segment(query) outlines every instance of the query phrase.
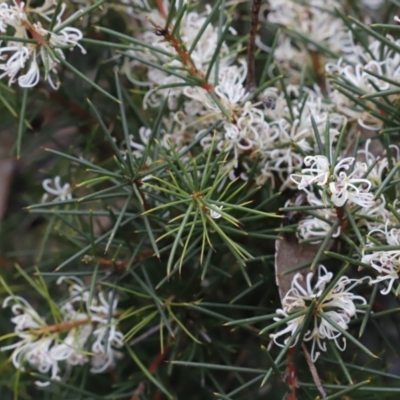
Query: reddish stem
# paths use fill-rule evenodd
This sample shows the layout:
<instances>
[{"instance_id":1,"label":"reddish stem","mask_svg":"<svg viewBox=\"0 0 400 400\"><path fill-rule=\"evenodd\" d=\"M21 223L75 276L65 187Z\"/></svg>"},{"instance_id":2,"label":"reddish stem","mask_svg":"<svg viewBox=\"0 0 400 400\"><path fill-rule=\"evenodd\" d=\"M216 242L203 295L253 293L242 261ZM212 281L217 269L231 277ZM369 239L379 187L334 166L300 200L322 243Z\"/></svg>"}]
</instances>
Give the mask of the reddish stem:
<instances>
[{"instance_id":1,"label":"reddish stem","mask_svg":"<svg viewBox=\"0 0 400 400\"><path fill-rule=\"evenodd\" d=\"M296 385L297 373L296 366L293 362L293 355L294 357L296 347L291 347L293 348L289 348L288 352L287 361L288 370L287 379L287 383L291 391L287 398L287 400L295 400L297 399L296 394Z\"/></svg>"},{"instance_id":2,"label":"reddish stem","mask_svg":"<svg viewBox=\"0 0 400 400\"><path fill-rule=\"evenodd\" d=\"M149 368L148 367L150 373L152 374L156 372L159 366L164 359L166 355L167 351L168 348L166 347L165 346L164 351L160 352L150 365Z\"/></svg>"},{"instance_id":3,"label":"reddish stem","mask_svg":"<svg viewBox=\"0 0 400 400\"><path fill-rule=\"evenodd\" d=\"M346 219L344 219L344 208L342 207L336 207L336 211L337 217L340 223L341 230L344 231L345 231L348 225L349 221Z\"/></svg>"},{"instance_id":4,"label":"reddish stem","mask_svg":"<svg viewBox=\"0 0 400 400\"><path fill-rule=\"evenodd\" d=\"M155 394L153 398L153 400L160 400L162 396L162 392L158 390Z\"/></svg>"},{"instance_id":5,"label":"reddish stem","mask_svg":"<svg viewBox=\"0 0 400 400\"><path fill-rule=\"evenodd\" d=\"M163 2L162 0L156 0L157 7L161 14L164 19L168 19L166 18L168 17L166 11L164 7Z\"/></svg>"},{"instance_id":6,"label":"reddish stem","mask_svg":"<svg viewBox=\"0 0 400 400\"><path fill-rule=\"evenodd\" d=\"M92 322L91 321L90 319L82 319L84 320L80 320L68 322L64 322L64 323L47 326L37 330L32 330L32 334L33 333L37 335L41 335L47 333L58 332L66 330L70 330L81 325L85 325Z\"/></svg>"},{"instance_id":7,"label":"reddish stem","mask_svg":"<svg viewBox=\"0 0 400 400\"><path fill-rule=\"evenodd\" d=\"M212 85L205 81L204 77L202 73L198 71L195 65L188 52L176 37L171 34L170 28L165 29L158 26L156 29L156 34L164 37L166 41L172 45L179 56L183 65L187 68L190 75L200 81L200 86L210 93L214 91L214 89Z\"/></svg>"},{"instance_id":8,"label":"reddish stem","mask_svg":"<svg viewBox=\"0 0 400 400\"><path fill-rule=\"evenodd\" d=\"M157 370L159 366L164 359L166 355L168 348L169 347L165 347L163 352L160 352L150 365L148 369L151 374L154 374ZM144 391L145 387L143 383L140 383L138 387L133 395L130 399L131 400L138 400L138 396L142 394ZM152 400L159 400L161 397L161 392L157 391L154 396Z\"/></svg>"}]
</instances>

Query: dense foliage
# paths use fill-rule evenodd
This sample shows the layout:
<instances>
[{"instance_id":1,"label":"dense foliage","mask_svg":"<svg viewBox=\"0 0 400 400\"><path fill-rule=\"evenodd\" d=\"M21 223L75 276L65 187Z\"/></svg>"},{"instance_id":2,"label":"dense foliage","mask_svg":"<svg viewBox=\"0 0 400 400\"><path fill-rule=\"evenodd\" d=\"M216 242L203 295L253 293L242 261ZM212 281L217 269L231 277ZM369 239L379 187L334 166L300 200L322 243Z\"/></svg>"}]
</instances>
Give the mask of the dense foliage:
<instances>
[{"instance_id":1,"label":"dense foliage","mask_svg":"<svg viewBox=\"0 0 400 400\"><path fill-rule=\"evenodd\" d=\"M323 0L215 1L208 4L182 0L67 0L0 1L0 271L1 320L0 399L122 399L126 400L205 399L396 399L400 390L399 337L400 207L398 203L399 185L400 3L396 0Z\"/></svg>"}]
</instances>

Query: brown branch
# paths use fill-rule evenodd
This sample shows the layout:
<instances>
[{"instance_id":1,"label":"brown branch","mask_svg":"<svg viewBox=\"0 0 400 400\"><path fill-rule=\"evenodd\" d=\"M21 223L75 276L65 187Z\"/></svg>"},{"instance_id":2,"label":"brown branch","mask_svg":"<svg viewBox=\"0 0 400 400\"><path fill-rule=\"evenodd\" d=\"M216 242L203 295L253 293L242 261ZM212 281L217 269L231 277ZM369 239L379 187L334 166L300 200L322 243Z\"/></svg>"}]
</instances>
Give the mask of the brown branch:
<instances>
[{"instance_id":1,"label":"brown branch","mask_svg":"<svg viewBox=\"0 0 400 400\"><path fill-rule=\"evenodd\" d=\"M261 0L253 0L252 4L251 13L251 18L250 35L247 53L248 69L248 73L246 83L246 91L250 92L255 90L256 86L255 75L255 42L256 36L258 29L258 18L261 4Z\"/></svg>"},{"instance_id":2,"label":"brown branch","mask_svg":"<svg viewBox=\"0 0 400 400\"><path fill-rule=\"evenodd\" d=\"M200 86L210 93L214 91L213 86L206 82L204 77L202 73L198 71L193 61L185 47L172 33L171 27L167 28L162 28L156 25L155 30L156 35L164 37L165 41L171 44L177 53L182 63L192 77L198 80Z\"/></svg>"},{"instance_id":3,"label":"brown branch","mask_svg":"<svg viewBox=\"0 0 400 400\"><path fill-rule=\"evenodd\" d=\"M70 330L79 326L84 325L91 323L91 319L82 319L84 320L79 320L68 322L64 322L64 323L46 326L40 329L36 330L31 330L31 334L32 333L39 336L40 335L50 333L63 331L68 330Z\"/></svg>"},{"instance_id":4,"label":"brown branch","mask_svg":"<svg viewBox=\"0 0 400 400\"><path fill-rule=\"evenodd\" d=\"M99 264L107 268L114 268L121 270L125 270L127 267L130 261L129 259L125 260L120 260L108 259L99 257L99 258L95 257L95 258L83 261L87 264L92 261L94 261ZM145 260L153 255L153 250L151 250L147 249L142 252L135 257L132 263L134 264L139 262Z\"/></svg>"}]
</instances>

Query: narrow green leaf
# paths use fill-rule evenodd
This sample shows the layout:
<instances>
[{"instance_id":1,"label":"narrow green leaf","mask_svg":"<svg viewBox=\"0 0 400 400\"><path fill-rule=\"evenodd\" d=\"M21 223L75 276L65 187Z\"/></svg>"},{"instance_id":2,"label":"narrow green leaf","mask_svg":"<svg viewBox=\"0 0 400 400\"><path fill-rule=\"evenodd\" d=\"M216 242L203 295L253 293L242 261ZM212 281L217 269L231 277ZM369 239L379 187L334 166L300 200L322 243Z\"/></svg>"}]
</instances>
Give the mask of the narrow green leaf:
<instances>
[{"instance_id":1,"label":"narrow green leaf","mask_svg":"<svg viewBox=\"0 0 400 400\"><path fill-rule=\"evenodd\" d=\"M80 9L75 13L70 16L54 29L54 33L58 33L66 27L71 25L76 21L80 19L85 15L98 8L104 3L108 0L99 0L99 1L88 7L81 9Z\"/></svg>"},{"instance_id":2,"label":"narrow green leaf","mask_svg":"<svg viewBox=\"0 0 400 400\"><path fill-rule=\"evenodd\" d=\"M54 59L59 59L57 60L79 78L80 78L91 86L98 91L108 98L117 103L119 103L119 100L113 96L108 92L90 79L84 74L77 69L71 64L67 61L61 56L57 53L52 50L49 46L46 46L46 50L51 54ZM101 0L102 3L106 0Z\"/></svg>"},{"instance_id":3,"label":"narrow green leaf","mask_svg":"<svg viewBox=\"0 0 400 400\"><path fill-rule=\"evenodd\" d=\"M27 88L23 88L22 90L21 88L22 94L22 98L21 107L19 113L19 120L17 136L16 153L17 151L17 159L19 159L21 154L21 149L22 137L24 133L25 129L25 118L27 106L27 102L29 89Z\"/></svg>"},{"instance_id":4,"label":"narrow green leaf","mask_svg":"<svg viewBox=\"0 0 400 400\"><path fill-rule=\"evenodd\" d=\"M265 373L265 370L252 368L240 367L233 365L223 365L207 363L195 362L172 360L170 363L187 367L203 368L210 369L221 370L233 372L256 373L256 374Z\"/></svg>"},{"instance_id":5,"label":"narrow green leaf","mask_svg":"<svg viewBox=\"0 0 400 400\"><path fill-rule=\"evenodd\" d=\"M370 380L366 380L366 381L359 382L359 383L342 390L332 395L325 397L325 400L329 400L338 399L342 398L342 396L348 393L355 391L360 388L369 384L370 382Z\"/></svg>"},{"instance_id":6,"label":"narrow green leaf","mask_svg":"<svg viewBox=\"0 0 400 400\"><path fill-rule=\"evenodd\" d=\"M200 39L202 38L204 32L210 24L210 23L213 18L215 14L220 8L220 7L222 0L217 0L214 5L210 12L208 14L206 19L201 27L198 31L196 36L192 42L190 49L188 50L188 54L191 55Z\"/></svg>"},{"instance_id":7,"label":"narrow green leaf","mask_svg":"<svg viewBox=\"0 0 400 400\"><path fill-rule=\"evenodd\" d=\"M133 351L131 347L128 345L125 346L129 354L136 364L142 371L149 381L150 381L159 389L170 399L174 399L174 398L169 392L162 384L162 383L158 381L144 365L136 355Z\"/></svg>"},{"instance_id":8,"label":"narrow green leaf","mask_svg":"<svg viewBox=\"0 0 400 400\"><path fill-rule=\"evenodd\" d=\"M319 316L324 319L338 331L344 336L358 347L368 355L374 358L379 358L373 354L370 350L363 345L356 339L339 325L324 313L323 311L319 310L318 313Z\"/></svg>"},{"instance_id":9,"label":"narrow green leaf","mask_svg":"<svg viewBox=\"0 0 400 400\"><path fill-rule=\"evenodd\" d=\"M114 238L116 233L118 230L121 224L122 220L125 215L126 210L130 203L133 196L133 192L132 191L126 200L120 212L116 222L111 232L105 248L105 253L107 253L110 245Z\"/></svg>"}]
</instances>

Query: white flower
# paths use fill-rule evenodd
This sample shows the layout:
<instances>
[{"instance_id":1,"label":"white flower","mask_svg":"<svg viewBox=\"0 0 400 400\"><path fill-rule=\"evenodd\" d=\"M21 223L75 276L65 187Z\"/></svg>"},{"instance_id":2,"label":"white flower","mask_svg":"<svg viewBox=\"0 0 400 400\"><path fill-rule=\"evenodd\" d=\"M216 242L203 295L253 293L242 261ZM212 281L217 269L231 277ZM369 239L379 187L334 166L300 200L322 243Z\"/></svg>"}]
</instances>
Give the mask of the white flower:
<instances>
[{"instance_id":1,"label":"white flower","mask_svg":"<svg viewBox=\"0 0 400 400\"><path fill-rule=\"evenodd\" d=\"M364 254L362 258L362 262L368 264L378 272L376 279L371 279L369 284L373 284L389 280L387 287L381 290L381 294L385 295L389 293L392 289L394 282L399 280L400 272L400 251L394 250L392 251L377 251L370 254Z\"/></svg>"},{"instance_id":2,"label":"white flower","mask_svg":"<svg viewBox=\"0 0 400 400\"><path fill-rule=\"evenodd\" d=\"M44 194L42 198L42 202L46 202L49 198L49 194L55 196L51 201L63 201L72 199L71 188L69 183L65 183L62 187L61 184L61 180L60 176L57 176L53 179L47 179L43 180L42 184L43 188L47 193ZM55 187L50 187L52 183Z\"/></svg>"},{"instance_id":3,"label":"white flower","mask_svg":"<svg viewBox=\"0 0 400 400\"><path fill-rule=\"evenodd\" d=\"M389 229L389 225L392 225L393 222L388 218L385 223L382 222L378 227L375 227L369 231L368 236L371 237L374 235L377 235L379 239L384 239L389 246L400 246L400 229L395 228ZM375 243L368 239L367 247L374 247Z\"/></svg>"},{"instance_id":4,"label":"white flower","mask_svg":"<svg viewBox=\"0 0 400 400\"><path fill-rule=\"evenodd\" d=\"M37 369L40 373L45 374L51 371L50 379L59 380L60 378L58 375L59 372L58 361L52 357L50 349L54 342L54 338L45 336L30 344L24 351L20 353L25 362L29 363L33 367ZM51 383L48 381L43 382L41 381L35 381L35 384L39 386L47 386Z\"/></svg>"},{"instance_id":5,"label":"white flower","mask_svg":"<svg viewBox=\"0 0 400 400\"><path fill-rule=\"evenodd\" d=\"M39 329L46 325L45 321L41 318L35 309L23 298L19 296L9 296L4 299L2 307L4 308L7 307L10 301L14 301L15 303L11 308L12 313L15 315L11 320L15 325L15 332L22 333L30 329Z\"/></svg>"},{"instance_id":6,"label":"white flower","mask_svg":"<svg viewBox=\"0 0 400 400\"><path fill-rule=\"evenodd\" d=\"M274 341L276 345L283 347L289 340L290 336L293 336L302 324L304 320L305 316L303 315L292 319L287 322L287 326L278 332L274 334L270 334L270 336ZM284 318L290 317L289 314L283 309L277 309L276 312L278 315L282 315L283 318L275 317L273 320L277 322ZM285 339L283 345L277 341L277 338L284 336L289 333L290 334L288 338ZM293 345L297 343L296 339Z\"/></svg>"},{"instance_id":7,"label":"white flower","mask_svg":"<svg viewBox=\"0 0 400 400\"><path fill-rule=\"evenodd\" d=\"M63 53L57 49L66 48L72 48L76 46L81 49L82 54L86 54L85 50L78 42L84 37L79 29L72 27L65 27L56 33L44 29L40 22L33 24L35 31L44 37L49 37L48 43L53 47L59 51L57 51L61 56ZM61 22L54 27L55 31L57 27Z\"/></svg>"},{"instance_id":8,"label":"white flower","mask_svg":"<svg viewBox=\"0 0 400 400\"><path fill-rule=\"evenodd\" d=\"M241 59L241 67L233 66L227 67L222 71L221 75L222 75L217 86L215 87L215 91L219 96L221 100L224 105L228 110L233 111L234 107L245 98L247 94L243 85L247 75L247 64Z\"/></svg>"},{"instance_id":9,"label":"white flower","mask_svg":"<svg viewBox=\"0 0 400 400\"><path fill-rule=\"evenodd\" d=\"M376 185L380 185L383 181L383 177L388 168L389 162L387 157L380 158L375 156L370 150L371 139L367 139L364 150L359 150L357 155L364 158L364 161L369 171L368 174L368 180L372 182ZM362 166L362 168L354 168L359 172L360 178L365 172L365 168L363 168L362 163L358 162L357 161L357 165ZM398 146L389 146L394 150L398 150Z\"/></svg>"},{"instance_id":10,"label":"white flower","mask_svg":"<svg viewBox=\"0 0 400 400\"><path fill-rule=\"evenodd\" d=\"M363 108L357 106L347 97L336 89L333 89L329 94L330 99L336 110L347 117L351 120L356 120L360 126L368 130L376 131L381 129L383 125L382 120L372 115L370 111ZM372 103L368 102L369 108L377 112L379 112L376 106Z\"/></svg>"},{"instance_id":11,"label":"white flower","mask_svg":"<svg viewBox=\"0 0 400 400\"><path fill-rule=\"evenodd\" d=\"M9 76L9 85L15 82L17 78L16 77L20 71L20 70L24 68L27 61L31 56L32 52L32 46L27 46L22 43L14 43L0 49L0 59L4 59L8 61L0 65L0 70L5 71L0 75L0 79L5 76ZM6 53L11 51L11 54Z\"/></svg>"},{"instance_id":12,"label":"white flower","mask_svg":"<svg viewBox=\"0 0 400 400\"><path fill-rule=\"evenodd\" d=\"M316 156L309 156L305 157L304 162L305 165L311 168L306 168L302 169L301 174L293 174L289 177L298 185L298 189L301 190L315 183L320 186L325 185L328 181L330 169L330 165L329 160L324 156L318 155Z\"/></svg>"},{"instance_id":13,"label":"white flower","mask_svg":"<svg viewBox=\"0 0 400 400\"><path fill-rule=\"evenodd\" d=\"M312 191L307 194L307 201L311 206L322 207L312 211L317 216L308 216L299 222L297 232L297 236L301 239L321 238L321 240L313 241L310 243L316 244L320 243L332 229L333 221L337 221L337 214L335 210L329 207L326 207L323 201L318 198ZM339 225L331 235L333 237L338 237L341 232L341 228ZM323 193L320 191L318 196L323 197Z\"/></svg>"},{"instance_id":14,"label":"white flower","mask_svg":"<svg viewBox=\"0 0 400 400\"><path fill-rule=\"evenodd\" d=\"M290 34L290 37L284 34L280 35L277 46L274 52L274 59L279 62L281 69L285 72L285 76L292 82L297 82L301 80L303 66L312 65L315 61L309 51L317 52L319 48L310 42L315 42L335 53L350 56L354 51L354 46L348 29L342 20L329 11L336 8L343 9L343 5L340 1L334 0L313 0L306 2L299 2L291 0L269 0L269 4L267 20L270 22L284 25L286 29L293 30L300 32L302 36L310 38L308 42L296 40ZM258 46L265 51L270 52L268 47L258 41ZM321 58L321 53L317 57Z\"/></svg>"},{"instance_id":15,"label":"white flower","mask_svg":"<svg viewBox=\"0 0 400 400\"><path fill-rule=\"evenodd\" d=\"M397 222L392 212L387 209L385 197L382 194L381 197L374 200L374 204L372 207L362 208L357 214L358 220L357 222L359 226L365 225L369 231L376 231L378 232L385 227L385 222L391 225L395 225Z\"/></svg>"},{"instance_id":16,"label":"white flower","mask_svg":"<svg viewBox=\"0 0 400 400\"><path fill-rule=\"evenodd\" d=\"M361 64L358 64L354 67L349 65L339 68L339 73L342 74L346 81L361 90L367 94L376 92L376 86L381 91L389 89L390 85L386 82L378 79L364 71L370 71L378 75L384 75L382 69L381 64L376 61L371 61L365 65ZM375 88L370 82L372 81L375 84Z\"/></svg>"},{"instance_id":17,"label":"white flower","mask_svg":"<svg viewBox=\"0 0 400 400\"><path fill-rule=\"evenodd\" d=\"M292 123L288 122L290 115L273 122L270 126L277 126L280 135L267 151L270 161L271 169L278 172L280 177L283 182L281 190L287 187L294 188L300 183L301 179L297 174L292 181L290 176L294 169L301 169L304 161L301 153L310 153L314 152L313 145L315 142L315 136L311 117L313 117L318 129L324 130L326 125L329 124L329 134L332 142L339 133L337 129L345 122L344 118L334 114L329 119L326 107L322 105L322 97L319 93L310 90L305 102L299 102L293 109L293 114L299 117L294 119ZM309 162L318 161L312 168L312 173L310 179L314 179L316 170L322 168L317 174L321 174L317 179L317 181L325 176L325 166L321 166L322 160L310 159ZM298 88L291 84L290 89L294 96L299 96ZM305 185L305 180L301 186Z\"/></svg>"},{"instance_id":18,"label":"white flower","mask_svg":"<svg viewBox=\"0 0 400 400\"><path fill-rule=\"evenodd\" d=\"M337 207L341 207L347 202L355 204L368 209L374 205L374 196L370 191L372 184L370 180L362 177L368 172L368 166L366 163L356 162L354 158L350 157L345 158L339 161L334 168L332 177L329 176L330 170L330 164L327 157L320 155L315 156L307 156L304 160L305 165L311 167L302 169L300 174L291 174L290 179L296 184L299 189L304 189L311 184L315 184L322 186L329 184L330 200ZM347 172L353 165L353 170L349 175ZM368 155L368 149L366 151Z\"/></svg>"},{"instance_id":19,"label":"white flower","mask_svg":"<svg viewBox=\"0 0 400 400\"><path fill-rule=\"evenodd\" d=\"M85 346L93 330L92 324L88 322L88 315L84 313L76 313L73 322L76 323L82 320L83 325L70 329L66 337L61 342L54 345L50 351L52 358L59 361L66 361L67 364L72 366L77 365L82 365L88 362L88 355Z\"/></svg>"},{"instance_id":20,"label":"white flower","mask_svg":"<svg viewBox=\"0 0 400 400\"><path fill-rule=\"evenodd\" d=\"M89 304L89 289L85 287L83 283L78 278L72 277L72 283L69 288L71 296L70 302L85 302L87 315L92 324L96 325L95 329L89 333L95 339L90 351L92 367L90 372L99 373L106 371L109 367L114 365L115 358L121 357L120 353L114 349L119 348L123 346L123 333L117 330L118 321L115 317L116 309L118 302L117 298L113 298L110 292L107 299L101 290L93 299ZM71 278L62 277L57 281L60 283Z\"/></svg>"},{"instance_id":21,"label":"white flower","mask_svg":"<svg viewBox=\"0 0 400 400\"><path fill-rule=\"evenodd\" d=\"M369 191L372 185L368 179L353 177L363 175L367 170L366 164L356 163L353 171L348 175L346 171L355 163L355 159L351 157L347 157L338 162L334 169L334 180L330 182L329 187L331 194L330 198L333 204L338 207L342 207L347 201L350 203L356 204L362 207L369 208L374 205L374 196Z\"/></svg>"},{"instance_id":22,"label":"white flower","mask_svg":"<svg viewBox=\"0 0 400 400\"><path fill-rule=\"evenodd\" d=\"M111 292L109 295L109 299L107 301L102 292L100 292L98 296L98 302L90 306L91 320L97 323L97 328L93 331L93 335L96 339L91 348L92 355L92 365L91 372L96 373L100 373L105 371L111 366L115 365L115 359L121 357L121 354L114 349L123 347L123 333L117 330L116 326L118 322L113 316L115 313L118 301L115 297L111 303Z\"/></svg>"},{"instance_id":23,"label":"white flower","mask_svg":"<svg viewBox=\"0 0 400 400\"><path fill-rule=\"evenodd\" d=\"M385 0L362 0L362 3L367 7L374 11L379 9L385 2ZM396 15L394 18L396 19Z\"/></svg>"},{"instance_id":24,"label":"white flower","mask_svg":"<svg viewBox=\"0 0 400 400\"><path fill-rule=\"evenodd\" d=\"M51 379L58 379L58 361L52 358L50 354L50 349L55 339L51 336L40 337L35 331L39 331L47 326L44 321L27 301L19 296L8 296L3 303L3 308L8 306L10 300L16 303L10 308L15 316L11 320L15 325L14 331L21 340L13 344L0 348L1 351L14 350L11 356L11 359L16 369L23 369L23 363L28 363L42 373L47 373L51 370ZM49 382L38 382L36 384L40 386L46 386Z\"/></svg>"},{"instance_id":25,"label":"white flower","mask_svg":"<svg viewBox=\"0 0 400 400\"><path fill-rule=\"evenodd\" d=\"M330 231L333 225L325 221L321 218L315 217L310 216L300 221L298 227L298 236L302 239L321 238L321 240L315 241L310 242L316 244L320 243L326 236ZM340 235L341 230L339 226L332 235L332 237L336 237Z\"/></svg>"},{"instance_id":26,"label":"white flower","mask_svg":"<svg viewBox=\"0 0 400 400\"><path fill-rule=\"evenodd\" d=\"M221 218L221 214L216 211L211 209L210 212L210 217L214 219L218 219ZM215 206L217 209L222 210L222 207L224 206Z\"/></svg>"},{"instance_id":27,"label":"white flower","mask_svg":"<svg viewBox=\"0 0 400 400\"><path fill-rule=\"evenodd\" d=\"M33 87L37 85L40 79L40 73L38 65L35 57L33 57L30 63L29 69L28 69L27 73L18 77L18 83L20 87Z\"/></svg>"},{"instance_id":28,"label":"white flower","mask_svg":"<svg viewBox=\"0 0 400 400\"><path fill-rule=\"evenodd\" d=\"M23 22L27 20L27 16L25 12L25 2L18 2L13 0L14 5L10 5L5 2L1 2L0 13L0 20L2 23L3 30L6 25L12 26L16 31L16 35L20 37L20 32Z\"/></svg>"},{"instance_id":29,"label":"white flower","mask_svg":"<svg viewBox=\"0 0 400 400\"><path fill-rule=\"evenodd\" d=\"M299 308L306 308L311 300L320 296L325 289L327 283L332 279L333 275L330 271L329 273L324 266L320 265L318 269L318 278L316 284L312 286L313 273L311 272L306 275L306 285L301 284L304 278L299 272L293 277L292 286L282 301L283 308L289 312Z\"/></svg>"},{"instance_id":30,"label":"white flower","mask_svg":"<svg viewBox=\"0 0 400 400\"><path fill-rule=\"evenodd\" d=\"M122 332L118 331L115 326L115 321L109 326L105 325L101 325L96 329L94 330L93 335L96 339L91 348L91 352L93 353L91 363L92 365L91 372L96 373L101 373L107 370L111 366L115 366L115 359L121 358L121 353L114 349L123 347L123 336Z\"/></svg>"},{"instance_id":31,"label":"white flower","mask_svg":"<svg viewBox=\"0 0 400 400\"><path fill-rule=\"evenodd\" d=\"M253 146L253 142L245 138L244 132L240 130L240 129L237 125L229 123L224 124L225 131L224 138L226 140L222 140L218 143L217 148L219 151L223 151L228 152L233 150L233 156L236 160L239 154L239 150L245 151L250 150Z\"/></svg>"},{"instance_id":32,"label":"white flower","mask_svg":"<svg viewBox=\"0 0 400 400\"><path fill-rule=\"evenodd\" d=\"M313 361L317 360L319 353L316 349L316 345L322 351L326 351L326 346L325 339L333 340L339 349L343 350L345 346L345 342L339 343L337 339L341 336L341 332L332 325L318 315L318 311L322 311L329 318L338 324L342 329L347 330L351 317L355 316L356 311L355 301L360 301L363 305L367 301L361 296L354 295L351 291L360 281L350 279L346 276L341 277L323 299L319 300L327 285L331 281L333 274L327 271L325 267L320 264L316 283L312 285L313 273L307 274L305 285L301 282L305 279L299 272L294 276L291 288L282 301L283 309L276 312L287 318L290 312L303 310L307 310L312 300L316 300L316 307L311 323L312 327L304 334L304 341L312 341L312 347L311 354ZM289 337L285 339L283 345L276 339L289 333L293 335L304 322L305 315L295 318L287 323L288 326L274 334L270 335L278 346L283 346L288 342ZM282 319L276 316L275 321L279 321ZM293 346L298 341L296 337Z\"/></svg>"},{"instance_id":33,"label":"white flower","mask_svg":"<svg viewBox=\"0 0 400 400\"><path fill-rule=\"evenodd\" d=\"M139 130L139 136L142 143L138 143L135 139L134 135L130 134L129 137L129 144L130 145L126 146L125 142L122 142L122 147L126 147L126 149L123 148L120 152L121 156L125 161L127 158L127 151L131 151L133 155L139 159L143 157L143 153L151 137L152 131L150 128L140 127Z\"/></svg>"}]
</instances>

